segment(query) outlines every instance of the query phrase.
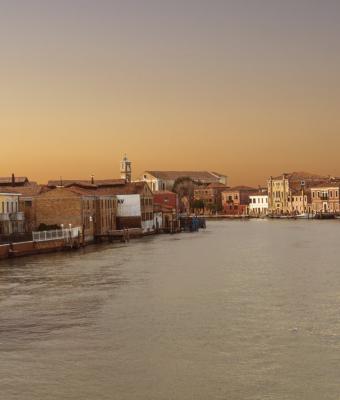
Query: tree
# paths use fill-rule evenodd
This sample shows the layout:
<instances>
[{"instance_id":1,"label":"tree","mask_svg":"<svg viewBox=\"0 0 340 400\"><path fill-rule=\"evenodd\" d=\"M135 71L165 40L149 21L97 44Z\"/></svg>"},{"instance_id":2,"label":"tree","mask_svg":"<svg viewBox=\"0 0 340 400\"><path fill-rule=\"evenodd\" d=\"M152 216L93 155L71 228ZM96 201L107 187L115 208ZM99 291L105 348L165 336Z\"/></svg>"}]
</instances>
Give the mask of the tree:
<instances>
[{"instance_id":1,"label":"tree","mask_svg":"<svg viewBox=\"0 0 340 400\"><path fill-rule=\"evenodd\" d=\"M192 204L192 208L195 210L203 210L204 208L204 204L203 200L194 200Z\"/></svg>"}]
</instances>

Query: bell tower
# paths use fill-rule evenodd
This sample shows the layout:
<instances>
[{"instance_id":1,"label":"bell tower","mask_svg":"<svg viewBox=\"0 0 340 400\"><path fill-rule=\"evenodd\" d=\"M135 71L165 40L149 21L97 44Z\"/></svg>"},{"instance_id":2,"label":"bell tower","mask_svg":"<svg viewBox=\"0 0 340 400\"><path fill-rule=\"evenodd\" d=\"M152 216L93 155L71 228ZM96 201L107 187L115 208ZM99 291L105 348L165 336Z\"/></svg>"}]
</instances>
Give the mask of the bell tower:
<instances>
[{"instance_id":1,"label":"bell tower","mask_svg":"<svg viewBox=\"0 0 340 400\"><path fill-rule=\"evenodd\" d=\"M132 179L132 172L131 163L128 159L126 154L125 154L120 166L121 179L124 179L127 183L131 183Z\"/></svg>"}]
</instances>

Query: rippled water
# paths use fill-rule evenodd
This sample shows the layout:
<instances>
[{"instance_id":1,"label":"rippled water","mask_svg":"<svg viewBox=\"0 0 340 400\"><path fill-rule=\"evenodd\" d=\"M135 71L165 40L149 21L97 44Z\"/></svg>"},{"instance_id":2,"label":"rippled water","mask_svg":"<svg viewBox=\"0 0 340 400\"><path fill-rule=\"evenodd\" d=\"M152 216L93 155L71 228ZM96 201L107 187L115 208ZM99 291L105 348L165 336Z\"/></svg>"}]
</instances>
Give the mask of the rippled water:
<instances>
[{"instance_id":1,"label":"rippled water","mask_svg":"<svg viewBox=\"0 0 340 400\"><path fill-rule=\"evenodd\" d=\"M151 237L124 245L107 245L87 248L80 252L49 255L0 262L0 400L21 399L109 399L182 400L237 399L338 400L340 396L340 221L251 221L246 222L210 222L207 230L201 233Z\"/></svg>"}]
</instances>

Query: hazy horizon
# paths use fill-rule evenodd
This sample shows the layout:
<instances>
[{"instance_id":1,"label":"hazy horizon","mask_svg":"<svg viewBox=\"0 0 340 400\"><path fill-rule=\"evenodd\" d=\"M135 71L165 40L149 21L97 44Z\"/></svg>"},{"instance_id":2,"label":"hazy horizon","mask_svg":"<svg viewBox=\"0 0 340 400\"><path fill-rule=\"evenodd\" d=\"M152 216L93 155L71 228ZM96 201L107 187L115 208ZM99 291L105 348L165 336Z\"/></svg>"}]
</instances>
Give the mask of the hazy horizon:
<instances>
[{"instance_id":1,"label":"hazy horizon","mask_svg":"<svg viewBox=\"0 0 340 400\"><path fill-rule=\"evenodd\" d=\"M230 184L262 185L269 176L299 170L328 175L340 175L338 152L340 145L340 2L335 0L317 1L313 0L193 1L88 1L16 1L2 0L0 6L0 42L2 57L0 68L0 133L3 152L0 161L0 176L25 176L44 184L48 179L71 178L88 179L93 173L97 179L119 177L119 163L124 153L132 160L135 179L145 170L202 170L217 171L230 177Z\"/></svg>"}]
</instances>

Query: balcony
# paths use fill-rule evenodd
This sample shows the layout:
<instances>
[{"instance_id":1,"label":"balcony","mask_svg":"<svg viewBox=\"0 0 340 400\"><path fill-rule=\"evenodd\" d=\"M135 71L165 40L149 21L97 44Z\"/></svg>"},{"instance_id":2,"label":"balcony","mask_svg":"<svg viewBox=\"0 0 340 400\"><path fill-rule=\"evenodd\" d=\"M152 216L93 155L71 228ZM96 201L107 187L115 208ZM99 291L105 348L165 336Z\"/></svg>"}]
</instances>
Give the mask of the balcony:
<instances>
[{"instance_id":1,"label":"balcony","mask_svg":"<svg viewBox=\"0 0 340 400\"><path fill-rule=\"evenodd\" d=\"M319 198L324 201L328 201L329 197L329 195L327 194L320 194L320 197Z\"/></svg>"},{"instance_id":2,"label":"balcony","mask_svg":"<svg viewBox=\"0 0 340 400\"><path fill-rule=\"evenodd\" d=\"M0 213L0 221L24 221L24 213L22 212L18 212L14 213Z\"/></svg>"}]
</instances>

